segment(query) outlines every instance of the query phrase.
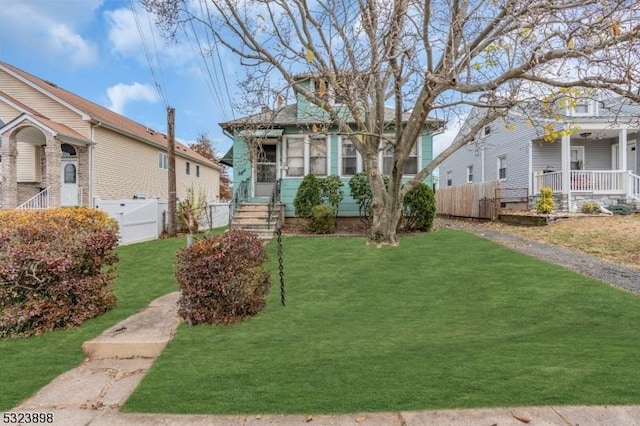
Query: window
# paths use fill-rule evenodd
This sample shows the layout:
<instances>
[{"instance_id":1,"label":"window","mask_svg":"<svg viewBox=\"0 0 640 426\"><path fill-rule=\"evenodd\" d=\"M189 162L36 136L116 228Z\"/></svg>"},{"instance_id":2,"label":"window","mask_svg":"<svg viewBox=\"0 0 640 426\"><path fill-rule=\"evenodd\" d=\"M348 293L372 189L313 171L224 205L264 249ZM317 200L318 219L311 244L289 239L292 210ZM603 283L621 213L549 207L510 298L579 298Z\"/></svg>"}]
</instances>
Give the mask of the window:
<instances>
[{"instance_id":1,"label":"window","mask_svg":"<svg viewBox=\"0 0 640 426\"><path fill-rule=\"evenodd\" d=\"M472 183L473 181L473 166L471 165L472 166L467 166L466 172L467 178L467 183Z\"/></svg>"},{"instance_id":2,"label":"window","mask_svg":"<svg viewBox=\"0 0 640 426\"><path fill-rule=\"evenodd\" d=\"M75 184L76 182L76 168L74 164L68 164L64 166L64 182L62 183L69 184Z\"/></svg>"},{"instance_id":3,"label":"window","mask_svg":"<svg viewBox=\"0 0 640 426\"><path fill-rule=\"evenodd\" d=\"M198 165L196 165L196 177L200 177L200 166Z\"/></svg>"},{"instance_id":4,"label":"window","mask_svg":"<svg viewBox=\"0 0 640 426\"><path fill-rule=\"evenodd\" d=\"M570 170L582 170L584 162L584 147L575 147L571 148L570 155Z\"/></svg>"},{"instance_id":5,"label":"window","mask_svg":"<svg viewBox=\"0 0 640 426\"><path fill-rule=\"evenodd\" d=\"M417 143L416 143L409 154L405 163L403 171L403 175L413 175L417 174L418 170L418 158ZM389 145L383 150L382 157L382 173L385 175L390 175L392 171L393 165L393 161L394 149L393 145Z\"/></svg>"},{"instance_id":6,"label":"window","mask_svg":"<svg viewBox=\"0 0 640 426\"><path fill-rule=\"evenodd\" d=\"M452 171L450 170L446 172L446 180L447 186L452 186Z\"/></svg>"},{"instance_id":7,"label":"window","mask_svg":"<svg viewBox=\"0 0 640 426\"><path fill-rule=\"evenodd\" d=\"M159 154L158 152L158 168L165 170L169 169L168 168L168 155L165 153L160 152Z\"/></svg>"},{"instance_id":8,"label":"window","mask_svg":"<svg viewBox=\"0 0 640 426\"><path fill-rule=\"evenodd\" d=\"M484 127L483 131L483 135L486 136L490 135L491 133L491 127L488 125Z\"/></svg>"},{"instance_id":9,"label":"window","mask_svg":"<svg viewBox=\"0 0 640 426\"><path fill-rule=\"evenodd\" d=\"M309 173L318 176L327 176L327 141L325 136L310 139L310 147L309 152L310 156L309 163Z\"/></svg>"},{"instance_id":10,"label":"window","mask_svg":"<svg viewBox=\"0 0 640 426\"><path fill-rule=\"evenodd\" d=\"M498 179L501 180L505 180L506 178L506 156L502 156L498 158Z\"/></svg>"},{"instance_id":11,"label":"window","mask_svg":"<svg viewBox=\"0 0 640 426\"><path fill-rule=\"evenodd\" d=\"M186 169L185 171L187 175L190 175L190 163L188 162L186 162Z\"/></svg>"},{"instance_id":12,"label":"window","mask_svg":"<svg viewBox=\"0 0 640 426\"><path fill-rule=\"evenodd\" d=\"M351 176L355 175L358 171L357 158L357 151L354 145L351 141L347 139L343 139L342 141L341 160L342 158L341 169L341 176Z\"/></svg>"},{"instance_id":13,"label":"window","mask_svg":"<svg viewBox=\"0 0 640 426\"><path fill-rule=\"evenodd\" d=\"M577 99L573 108L569 110L569 115L579 116L594 115L598 115L594 112L595 108L594 102L588 99Z\"/></svg>"},{"instance_id":14,"label":"window","mask_svg":"<svg viewBox=\"0 0 640 426\"><path fill-rule=\"evenodd\" d=\"M76 157L77 155L76 149L71 145L69 144L61 144L61 154L63 158L65 158Z\"/></svg>"},{"instance_id":15,"label":"window","mask_svg":"<svg viewBox=\"0 0 640 426\"><path fill-rule=\"evenodd\" d=\"M304 137L289 137L286 141L286 154L287 176L294 177L304 176L305 172L304 163Z\"/></svg>"}]
</instances>

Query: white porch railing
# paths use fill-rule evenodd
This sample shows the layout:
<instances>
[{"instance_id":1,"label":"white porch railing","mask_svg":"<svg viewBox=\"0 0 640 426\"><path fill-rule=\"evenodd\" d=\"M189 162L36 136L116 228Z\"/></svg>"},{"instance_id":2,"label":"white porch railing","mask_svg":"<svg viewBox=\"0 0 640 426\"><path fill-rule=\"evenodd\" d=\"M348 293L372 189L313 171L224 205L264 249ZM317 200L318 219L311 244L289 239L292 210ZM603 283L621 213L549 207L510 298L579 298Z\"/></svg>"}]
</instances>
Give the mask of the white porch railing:
<instances>
[{"instance_id":1,"label":"white porch railing","mask_svg":"<svg viewBox=\"0 0 640 426\"><path fill-rule=\"evenodd\" d=\"M49 209L49 186L39 193L17 207L17 209Z\"/></svg>"},{"instance_id":2,"label":"white porch railing","mask_svg":"<svg viewBox=\"0 0 640 426\"><path fill-rule=\"evenodd\" d=\"M635 198L640 200L640 176L630 173L629 176L629 195L630 195Z\"/></svg>"},{"instance_id":3,"label":"white porch railing","mask_svg":"<svg viewBox=\"0 0 640 426\"><path fill-rule=\"evenodd\" d=\"M570 184L572 192L589 192L603 194L623 194L628 191L625 184L630 172L621 170L572 170L570 173ZM538 194L541 187L551 187L554 192L562 192L562 172L552 172L550 173L540 173L534 175L534 194ZM640 185L637 181L629 182L629 194L634 186Z\"/></svg>"}]
</instances>

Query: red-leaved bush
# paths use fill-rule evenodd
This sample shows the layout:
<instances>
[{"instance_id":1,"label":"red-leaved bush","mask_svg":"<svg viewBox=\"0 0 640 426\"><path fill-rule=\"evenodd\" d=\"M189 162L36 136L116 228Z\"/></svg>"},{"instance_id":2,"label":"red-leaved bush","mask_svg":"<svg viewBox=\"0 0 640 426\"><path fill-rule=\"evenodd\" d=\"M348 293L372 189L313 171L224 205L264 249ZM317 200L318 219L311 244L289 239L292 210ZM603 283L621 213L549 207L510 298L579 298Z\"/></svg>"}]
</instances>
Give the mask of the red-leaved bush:
<instances>
[{"instance_id":1,"label":"red-leaved bush","mask_svg":"<svg viewBox=\"0 0 640 426\"><path fill-rule=\"evenodd\" d=\"M115 305L115 297L109 287L115 278L115 265L118 257L112 252L118 242L117 223L99 210L79 207L75 208L59 208L42 211L25 211L13 210L0 212L0 337L33 335L57 328L71 328L110 309Z\"/></svg>"},{"instance_id":2,"label":"red-leaved bush","mask_svg":"<svg viewBox=\"0 0 640 426\"><path fill-rule=\"evenodd\" d=\"M179 251L177 255L176 276L181 292L179 303L179 315L192 325L203 324L227 324L237 322L248 316L253 316L264 308L271 283L269 274L264 268L266 256L262 243L254 234L246 231L233 230L219 236L206 237Z\"/></svg>"}]
</instances>

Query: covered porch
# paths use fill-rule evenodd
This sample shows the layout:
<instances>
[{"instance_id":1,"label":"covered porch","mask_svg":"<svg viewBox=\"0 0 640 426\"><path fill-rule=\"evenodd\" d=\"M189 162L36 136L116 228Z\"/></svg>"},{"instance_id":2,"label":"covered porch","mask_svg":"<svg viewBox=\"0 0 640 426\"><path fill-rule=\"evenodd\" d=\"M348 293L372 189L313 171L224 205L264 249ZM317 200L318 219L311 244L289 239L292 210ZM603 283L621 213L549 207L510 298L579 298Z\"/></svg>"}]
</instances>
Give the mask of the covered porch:
<instances>
[{"instance_id":1,"label":"covered porch","mask_svg":"<svg viewBox=\"0 0 640 426\"><path fill-rule=\"evenodd\" d=\"M602 123L595 124L581 123L578 130L564 135L560 141L551 144L534 142L531 146L531 196L538 196L542 187L551 187L555 194L561 194L564 209L571 210L577 208L580 201L597 201L604 205L640 202L640 177L638 171L637 145L640 140L640 134L637 129L621 128L602 128Z\"/></svg>"},{"instance_id":2,"label":"covered porch","mask_svg":"<svg viewBox=\"0 0 640 426\"><path fill-rule=\"evenodd\" d=\"M0 175L2 179L0 194L0 208L7 209L17 208L38 209L61 206L88 205L89 198L90 142L72 129L43 117L23 114L2 127L0 134Z\"/></svg>"}]
</instances>

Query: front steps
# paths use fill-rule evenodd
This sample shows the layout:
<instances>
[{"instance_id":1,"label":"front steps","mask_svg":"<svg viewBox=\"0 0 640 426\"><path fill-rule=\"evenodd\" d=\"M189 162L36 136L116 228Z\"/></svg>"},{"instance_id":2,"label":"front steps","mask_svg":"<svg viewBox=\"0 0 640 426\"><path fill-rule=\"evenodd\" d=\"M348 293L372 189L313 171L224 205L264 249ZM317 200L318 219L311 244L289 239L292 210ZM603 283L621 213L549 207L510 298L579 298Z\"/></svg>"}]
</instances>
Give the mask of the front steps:
<instances>
[{"instance_id":1,"label":"front steps","mask_svg":"<svg viewBox=\"0 0 640 426\"><path fill-rule=\"evenodd\" d=\"M240 203L230 225L230 229L234 229L248 231L257 234L260 239L267 240L272 239L275 233L277 221L283 217L284 204L276 204L272 213L271 223L268 220L268 203Z\"/></svg>"}]
</instances>

